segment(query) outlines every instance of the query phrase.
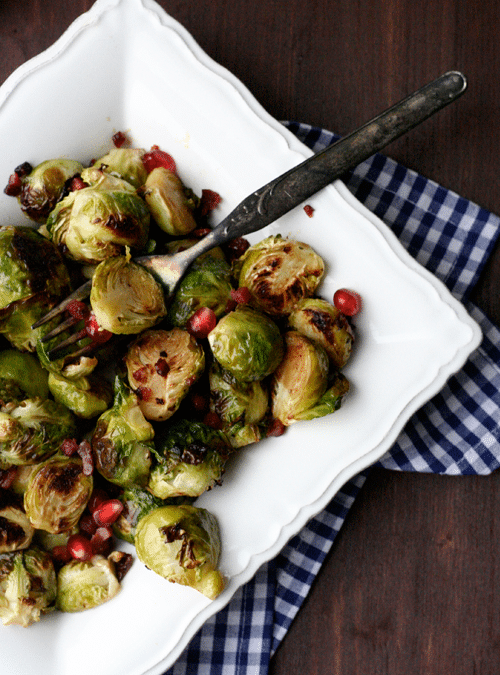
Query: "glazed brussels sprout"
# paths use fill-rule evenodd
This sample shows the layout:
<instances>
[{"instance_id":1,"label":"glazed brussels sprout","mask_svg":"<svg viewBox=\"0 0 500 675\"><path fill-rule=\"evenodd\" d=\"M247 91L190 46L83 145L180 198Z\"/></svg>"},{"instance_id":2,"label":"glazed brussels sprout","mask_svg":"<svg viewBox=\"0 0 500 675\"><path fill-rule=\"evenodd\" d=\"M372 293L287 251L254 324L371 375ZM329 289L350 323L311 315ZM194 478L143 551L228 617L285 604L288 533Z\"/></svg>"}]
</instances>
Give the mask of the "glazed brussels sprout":
<instances>
[{"instance_id":1,"label":"glazed brussels sprout","mask_svg":"<svg viewBox=\"0 0 500 675\"><path fill-rule=\"evenodd\" d=\"M286 348L285 356L273 375L271 383L271 409L273 417L279 420L286 426L296 422L300 415L317 403L327 389L328 383L329 362L328 357L324 349L296 331L289 331L284 335Z\"/></svg>"},{"instance_id":2,"label":"glazed brussels sprout","mask_svg":"<svg viewBox=\"0 0 500 675\"><path fill-rule=\"evenodd\" d=\"M0 553L4 553L27 548L31 544L34 533L34 529L24 511L22 504L22 500L15 494L0 488Z\"/></svg>"},{"instance_id":3,"label":"glazed brussels sprout","mask_svg":"<svg viewBox=\"0 0 500 675\"><path fill-rule=\"evenodd\" d=\"M28 174L22 178L22 188L19 198L22 211L31 219L41 224L45 222L49 214L64 195L68 181L82 171L83 167L80 162L68 159L52 159L44 161L38 165Z\"/></svg>"},{"instance_id":4,"label":"glazed brussels sprout","mask_svg":"<svg viewBox=\"0 0 500 675\"><path fill-rule=\"evenodd\" d=\"M144 267L133 261L127 256L117 256L103 261L98 265L92 278L92 285L90 299L91 305L97 321L102 328L116 334L136 334L153 326L166 314L166 309L163 289L150 272Z\"/></svg>"},{"instance_id":5,"label":"glazed brussels sprout","mask_svg":"<svg viewBox=\"0 0 500 675\"><path fill-rule=\"evenodd\" d=\"M111 387L107 380L92 374L87 377L82 377L71 379L50 371L48 378L48 385L52 395L56 401L67 408L79 418L86 419L91 419L100 415L108 409L112 402L113 396Z\"/></svg>"},{"instance_id":6,"label":"glazed brussels sprout","mask_svg":"<svg viewBox=\"0 0 500 675\"><path fill-rule=\"evenodd\" d=\"M214 516L204 509L190 505L173 506L169 505L155 510L140 520L137 527L135 545L139 560L152 570L169 581L192 587L210 599L214 599L223 591L225 584L224 577L217 568L220 554L220 537L218 524Z\"/></svg>"},{"instance_id":7,"label":"glazed brussels sprout","mask_svg":"<svg viewBox=\"0 0 500 675\"><path fill-rule=\"evenodd\" d=\"M136 394L128 388L118 375L115 379L115 390L113 406L99 417L92 437L91 442L97 468L100 474L109 481L123 487L143 487L147 485L151 463L151 455L154 450L153 438L154 432L152 425L146 420L139 406Z\"/></svg>"},{"instance_id":8,"label":"glazed brussels sprout","mask_svg":"<svg viewBox=\"0 0 500 675\"><path fill-rule=\"evenodd\" d=\"M34 547L19 551L0 554L0 617L4 625L16 624L25 627L40 620L41 615L51 611L56 598L57 586L56 575L50 554Z\"/></svg>"},{"instance_id":9,"label":"glazed brussels sprout","mask_svg":"<svg viewBox=\"0 0 500 675\"><path fill-rule=\"evenodd\" d=\"M144 199L155 221L163 231L173 236L181 236L194 230L197 226L193 213L196 202L191 192L186 189L176 174L163 167L159 167L152 170L148 175L144 185Z\"/></svg>"},{"instance_id":10,"label":"glazed brussels sprout","mask_svg":"<svg viewBox=\"0 0 500 675\"><path fill-rule=\"evenodd\" d=\"M120 584L115 574L114 566L111 560L107 559L100 555L94 555L90 561L82 562L75 560L69 562L60 569L57 576L57 586L56 609L65 612L77 612L93 608L107 602L117 595L121 588Z\"/></svg>"},{"instance_id":11,"label":"glazed brussels sprout","mask_svg":"<svg viewBox=\"0 0 500 675\"><path fill-rule=\"evenodd\" d=\"M168 331L161 329L145 331L130 345L125 357L125 361L130 385L139 397L139 406L146 418L153 421L163 421L168 419L176 412L191 386L201 375L205 366L205 356L202 346L186 331L178 327Z\"/></svg>"},{"instance_id":12,"label":"glazed brussels sprout","mask_svg":"<svg viewBox=\"0 0 500 675\"><path fill-rule=\"evenodd\" d=\"M126 488L118 498L123 503L124 508L117 520L113 524L113 530L115 535L119 538L133 544L138 521L153 510L165 505L165 500L155 497L152 493L145 489L133 488Z\"/></svg>"},{"instance_id":13,"label":"glazed brussels sprout","mask_svg":"<svg viewBox=\"0 0 500 675\"><path fill-rule=\"evenodd\" d=\"M300 299L314 295L324 273L324 263L321 257L307 244L294 240L290 240L277 235L272 235L248 248L242 256L235 262L234 273L240 286L247 287L251 293L253 305L272 316L288 315Z\"/></svg>"},{"instance_id":14,"label":"glazed brussels sprout","mask_svg":"<svg viewBox=\"0 0 500 675\"><path fill-rule=\"evenodd\" d=\"M222 317L216 326L208 335L208 340L214 357L223 368L227 370L239 381L248 382L262 379L274 371L282 359L284 352L282 336L275 322L261 312L246 305L239 305L235 310Z\"/></svg>"},{"instance_id":15,"label":"glazed brussels sprout","mask_svg":"<svg viewBox=\"0 0 500 675\"><path fill-rule=\"evenodd\" d=\"M185 327L190 317L201 307L207 307L213 310L216 316L220 317L225 311L231 296L231 272L229 264L224 259L214 255L204 255L195 261L181 281L175 293L168 310L167 320L171 326Z\"/></svg>"},{"instance_id":16,"label":"glazed brussels sprout","mask_svg":"<svg viewBox=\"0 0 500 675\"><path fill-rule=\"evenodd\" d=\"M231 374L220 367L216 361L211 366L209 373L210 395L210 410L216 413L222 421L224 430L229 437L232 447L240 447L259 440L261 436L258 425L263 419L268 409L268 393L260 381L246 382L239 382Z\"/></svg>"},{"instance_id":17,"label":"glazed brussels sprout","mask_svg":"<svg viewBox=\"0 0 500 675\"><path fill-rule=\"evenodd\" d=\"M163 499L181 496L197 497L217 484L221 483L226 464L231 448L225 435L221 432L196 421L180 420L167 428L163 435L157 438L156 447L158 455L157 462L151 471L148 488L155 496Z\"/></svg>"},{"instance_id":18,"label":"glazed brussels sprout","mask_svg":"<svg viewBox=\"0 0 500 675\"><path fill-rule=\"evenodd\" d=\"M107 190L96 187L87 187L72 192L59 202L49 216L46 223L47 234L57 247L63 247L67 257L84 264L96 264L110 257L124 253L127 246L136 250L142 249L146 244L149 230L150 214L144 201L136 194L127 190Z\"/></svg>"},{"instance_id":19,"label":"glazed brussels sprout","mask_svg":"<svg viewBox=\"0 0 500 675\"><path fill-rule=\"evenodd\" d=\"M32 475L24 495L24 507L27 515L33 527L55 534L67 531L76 526L90 498L93 487L93 476L84 474L82 462L79 457L71 457L59 456L42 463Z\"/></svg>"},{"instance_id":20,"label":"glazed brussels sprout","mask_svg":"<svg viewBox=\"0 0 500 675\"><path fill-rule=\"evenodd\" d=\"M296 420L308 420L324 416L333 413L341 407L344 397L348 392L350 387L349 382L345 376L339 372L335 372L327 390L313 406L301 412L296 414Z\"/></svg>"},{"instance_id":21,"label":"glazed brussels sprout","mask_svg":"<svg viewBox=\"0 0 500 675\"><path fill-rule=\"evenodd\" d=\"M13 349L8 349L0 352L0 401L4 404L11 402L19 402L24 399L37 397L44 400L49 396L48 380L48 374L34 355Z\"/></svg>"},{"instance_id":22,"label":"glazed brussels sprout","mask_svg":"<svg viewBox=\"0 0 500 675\"><path fill-rule=\"evenodd\" d=\"M12 465L35 464L48 458L56 453L62 441L67 438L73 438L76 434L76 420L72 413L62 405L50 399L42 400L37 398L23 400L20 404L11 403L0 410L0 465Z\"/></svg>"},{"instance_id":23,"label":"glazed brussels sprout","mask_svg":"<svg viewBox=\"0 0 500 675\"><path fill-rule=\"evenodd\" d=\"M104 172L125 180L136 189L144 185L147 177L147 172L142 160L142 158L146 152L143 148L113 148L105 155L94 162L93 167L100 169Z\"/></svg>"},{"instance_id":24,"label":"glazed brussels sprout","mask_svg":"<svg viewBox=\"0 0 500 675\"><path fill-rule=\"evenodd\" d=\"M2 280L0 287L0 330L14 347L22 351L35 351L37 339L54 326L50 325L34 330L30 326L70 293L70 278L63 259L52 243L31 227L17 227L5 226L0 228L0 273Z\"/></svg>"},{"instance_id":25,"label":"glazed brussels sprout","mask_svg":"<svg viewBox=\"0 0 500 675\"><path fill-rule=\"evenodd\" d=\"M316 298L307 298L299 302L288 318L289 325L312 340L322 345L336 368L340 369L345 366L351 354L354 334L347 318L335 307L325 300Z\"/></svg>"}]
</instances>

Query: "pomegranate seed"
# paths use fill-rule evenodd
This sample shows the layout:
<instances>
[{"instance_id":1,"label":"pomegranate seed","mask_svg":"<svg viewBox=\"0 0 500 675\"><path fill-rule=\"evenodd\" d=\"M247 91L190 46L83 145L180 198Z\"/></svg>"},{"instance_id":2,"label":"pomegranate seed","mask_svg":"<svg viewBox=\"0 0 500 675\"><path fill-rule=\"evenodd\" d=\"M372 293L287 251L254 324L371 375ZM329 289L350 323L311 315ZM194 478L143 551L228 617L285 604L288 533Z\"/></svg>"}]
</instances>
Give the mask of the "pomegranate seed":
<instances>
[{"instance_id":1,"label":"pomegranate seed","mask_svg":"<svg viewBox=\"0 0 500 675\"><path fill-rule=\"evenodd\" d=\"M104 490L100 488L96 488L93 492L87 505L88 510L92 513L99 507L99 505L108 500L109 496Z\"/></svg>"},{"instance_id":2,"label":"pomegranate seed","mask_svg":"<svg viewBox=\"0 0 500 675\"><path fill-rule=\"evenodd\" d=\"M59 545L53 547L52 552L52 556L55 561L61 564L69 563L72 558L72 556L67 546Z\"/></svg>"},{"instance_id":3,"label":"pomegranate seed","mask_svg":"<svg viewBox=\"0 0 500 675\"><path fill-rule=\"evenodd\" d=\"M84 189L84 188L88 187L88 184L83 181L80 176L76 176L72 178L70 185L70 190L73 191Z\"/></svg>"},{"instance_id":4,"label":"pomegranate seed","mask_svg":"<svg viewBox=\"0 0 500 675\"><path fill-rule=\"evenodd\" d=\"M96 524L92 514L90 513L85 513L80 519L79 523L79 527L82 532L86 535L91 537L95 532L97 528L97 524Z\"/></svg>"},{"instance_id":5,"label":"pomegranate seed","mask_svg":"<svg viewBox=\"0 0 500 675\"><path fill-rule=\"evenodd\" d=\"M117 499L110 499L103 502L94 510L93 515L95 521L98 526L101 527L110 525L115 522L122 512L124 507L121 501Z\"/></svg>"},{"instance_id":6,"label":"pomegranate seed","mask_svg":"<svg viewBox=\"0 0 500 675\"><path fill-rule=\"evenodd\" d=\"M208 406L208 402L206 397L201 394L195 393L190 394L190 401L193 408L196 412L203 412L207 410Z\"/></svg>"},{"instance_id":7,"label":"pomegranate seed","mask_svg":"<svg viewBox=\"0 0 500 675\"><path fill-rule=\"evenodd\" d=\"M83 441L78 445L77 451L82 460L83 468L83 475L89 476L93 473L94 467L94 463L91 446L88 441Z\"/></svg>"},{"instance_id":8,"label":"pomegranate seed","mask_svg":"<svg viewBox=\"0 0 500 675\"><path fill-rule=\"evenodd\" d=\"M216 430L221 430L223 425L220 417L217 413L213 412L208 412L203 419L203 423L208 426Z\"/></svg>"},{"instance_id":9,"label":"pomegranate seed","mask_svg":"<svg viewBox=\"0 0 500 675\"><path fill-rule=\"evenodd\" d=\"M98 527L95 532L92 536L90 542L94 553L98 554L102 554L106 553L111 543L112 537L113 535L111 529L107 527Z\"/></svg>"},{"instance_id":10,"label":"pomegranate seed","mask_svg":"<svg viewBox=\"0 0 500 675\"><path fill-rule=\"evenodd\" d=\"M5 470L0 470L0 488L9 489L12 485L17 475L17 467L13 466Z\"/></svg>"},{"instance_id":11,"label":"pomegranate seed","mask_svg":"<svg viewBox=\"0 0 500 675\"><path fill-rule=\"evenodd\" d=\"M85 330L88 336L90 336L95 344L101 344L107 341L112 337L112 333L109 331L100 327L94 314L92 313L86 318L85 325Z\"/></svg>"},{"instance_id":12,"label":"pomegranate seed","mask_svg":"<svg viewBox=\"0 0 500 675\"><path fill-rule=\"evenodd\" d=\"M156 168L163 167L176 174L177 169L175 162L171 155L159 149L158 146L153 146L150 152L145 153L142 158L142 161L148 173L149 173Z\"/></svg>"},{"instance_id":13,"label":"pomegranate seed","mask_svg":"<svg viewBox=\"0 0 500 675\"><path fill-rule=\"evenodd\" d=\"M164 378L166 378L170 370L170 368L165 358L160 358L155 364L155 370L157 374Z\"/></svg>"},{"instance_id":14,"label":"pomegranate seed","mask_svg":"<svg viewBox=\"0 0 500 675\"><path fill-rule=\"evenodd\" d=\"M198 339L203 339L207 337L210 332L214 329L217 323L217 319L213 310L207 307L202 307L195 311L188 321L186 327L187 331L194 337Z\"/></svg>"},{"instance_id":15,"label":"pomegranate seed","mask_svg":"<svg viewBox=\"0 0 500 675\"><path fill-rule=\"evenodd\" d=\"M225 308L225 312L226 314L232 311L236 308L237 304L238 303L234 300L235 299L229 298L226 304Z\"/></svg>"},{"instance_id":16,"label":"pomegranate seed","mask_svg":"<svg viewBox=\"0 0 500 675\"><path fill-rule=\"evenodd\" d=\"M202 238L208 234L212 231L211 228L197 228L190 233L190 237L191 236L199 238Z\"/></svg>"},{"instance_id":17,"label":"pomegranate seed","mask_svg":"<svg viewBox=\"0 0 500 675\"><path fill-rule=\"evenodd\" d=\"M305 205L304 208L304 210L308 217L312 217L314 212L314 208L309 205Z\"/></svg>"},{"instance_id":18,"label":"pomegranate seed","mask_svg":"<svg viewBox=\"0 0 500 675\"><path fill-rule=\"evenodd\" d=\"M362 302L361 296L357 292L343 288L334 292L333 301L335 307L346 316L354 316L361 310Z\"/></svg>"},{"instance_id":19,"label":"pomegranate seed","mask_svg":"<svg viewBox=\"0 0 500 675\"><path fill-rule=\"evenodd\" d=\"M239 304L246 304L250 301L251 297L250 291L247 287L243 286L235 290L231 290L231 296L234 301Z\"/></svg>"},{"instance_id":20,"label":"pomegranate seed","mask_svg":"<svg viewBox=\"0 0 500 675\"><path fill-rule=\"evenodd\" d=\"M202 216L206 215L215 208L221 201L221 197L217 192L207 189L203 189L201 198L200 207L200 212Z\"/></svg>"},{"instance_id":21,"label":"pomegranate seed","mask_svg":"<svg viewBox=\"0 0 500 675\"><path fill-rule=\"evenodd\" d=\"M269 426L267 430L267 436L275 436L275 437L283 435L287 427L278 419L274 419Z\"/></svg>"},{"instance_id":22,"label":"pomegranate seed","mask_svg":"<svg viewBox=\"0 0 500 675\"><path fill-rule=\"evenodd\" d=\"M67 549L70 553L71 557L79 561L87 561L91 559L94 553L89 539L81 534L74 534L69 537L67 545Z\"/></svg>"},{"instance_id":23,"label":"pomegranate seed","mask_svg":"<svg viewBox=\"0 0 500 675\"><path fill-rule=\"evenodd\" d=\"M72 455L77 452L78 448L78 442L74 439L66 439L62 442L60 450L68 457Z\"/></svg>"},{"instance_id":24,"label":"pomegranate seed","mask_svg":"<svg viewBox=\"0 0 500 675\"><path fill-rule=\"evenodd\" d=\"M153 396L153 392L150 388L146 387L140 386L135 391L136 394L140 401L149 401L151 400Z\"/></svg>"},{"instance_id":25,"label":"pomegranate seed","mask_svg":"<svg viewBox=\"0 0 500 675\"><path fill-rule=\"evenodd\" d=\"M68 311L71 316L77 319L84 319L88 317L90 313L88 306L84 302L76 300L72 300L66 307L66 311Z\"/></svg>"},{"instance_id":26,"label":"pomegranate seed","mask_svg":"<svg viewBox=\"0 0 500 675\"><path fill-rule=\"evenodd\" d=\"M119 148L125 143L127 139L125 134L121 131L117 131L112 137L112 142L114 143L115 147Z\"/></svg>"},{"instance_id":27,"label":"pomegranate seed","mask_svg":"<svg viewBox=\"0 0 500 675\"><path fill-rule=\"evenodd\" d=\"M226 253L230 261L238 259L249 248L250 244L248 240L242 237L238 237L226 244Z\"/></svg>"},{"instance_id":28,"label":"pomegranate seed","mask_svg":"<svg viewBox=\"0 0 500 675\"><path fill-rule=\"evenodd\" d=\"M22 189L22 181L19 175L15 172L10 175L8 181L7 185L4 189L4 193L9 196L17 196L21 193Z\"/></svg>"},{"instance_id":29,"label":"pomegranate seed","mask_svg":"<svg viewBox=\"0 0 500 675\"><path fill-rule=\"evenodd\" d=\"M23 162L23 163L17 166L14 170L15 173L21 178L28 175L32 172L33 168L33 166L28 162Z\"/></svg>"}]
</instances>

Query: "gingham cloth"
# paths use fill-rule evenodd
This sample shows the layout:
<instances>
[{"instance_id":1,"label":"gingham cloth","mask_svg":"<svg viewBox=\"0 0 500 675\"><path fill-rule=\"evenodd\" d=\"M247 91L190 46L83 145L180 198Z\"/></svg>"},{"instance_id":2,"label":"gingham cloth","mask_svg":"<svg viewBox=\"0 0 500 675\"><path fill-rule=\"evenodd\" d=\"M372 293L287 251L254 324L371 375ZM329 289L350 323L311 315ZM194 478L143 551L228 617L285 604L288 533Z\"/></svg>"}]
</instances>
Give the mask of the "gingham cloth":
<instances>
[{"instance_id":1,"label":"gingham cloth","mask_svg":"<svg viewBox=\"0 0 500 675\"><path fill-rule=\"evenodd\" d=\"M358 199L392 229L406 248L419 262L443 281L454 296L463 303L483 330L483 341L459 373L451 378L442 391L412 417L392 448L377 464L389 469L454 475L490 473L500 465L500 331L466 298L474 286L500 232L500 219L480 207L378 153L346 176L346 185ZM253 579L240 589L228 605L202 627L167 675L265 675L272 655L289 628L369 472L369 468L348 482L337 494L325 510L315 517L285 547L275 559L263 565ZM337 139L332 133L302 124L287 122L286 126L314 151L319 151Z\"/></svg>"}]
</instances>

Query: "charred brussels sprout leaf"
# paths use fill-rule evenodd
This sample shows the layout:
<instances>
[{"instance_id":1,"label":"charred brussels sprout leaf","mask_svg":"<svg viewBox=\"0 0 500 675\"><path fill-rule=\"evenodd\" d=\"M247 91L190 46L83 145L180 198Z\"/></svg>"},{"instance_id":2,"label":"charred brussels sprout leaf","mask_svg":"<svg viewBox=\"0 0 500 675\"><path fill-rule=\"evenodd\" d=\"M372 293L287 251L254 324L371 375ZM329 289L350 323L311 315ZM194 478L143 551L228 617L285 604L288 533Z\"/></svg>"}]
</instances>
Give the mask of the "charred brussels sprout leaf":
<instances>
[{"instance_id":1,"label":"charred brussels sprout leaf","mask_svg":"<svg viewBox=\"0 0 500 675\"><path fill-rule=\"evenodd\" d=\"M221 482L225 467L231 448L224 434L199 422L184 420L180 420L167 429L164 435L157 439L157 452L159 456L156 465L152 468L148 487L153 494L162 499L181 496L196 497Z\"/></svg>"},{"instance_id":2,"label":"charred brussels sprout leaf","mask_svg":"<svg viewBox=\"0 0 500 675\"><path fill-rule=\"evenodd\" d=\"M145 181L144 190L144 198L155 221L162 230L171 235L176 236L187 234L195 229L197 225L193 215L194 202L190 192L184 186L176 174L163 167L159 167L152 170Z\"/></svg>"},{"instance_id":3,"label":"charred brussels sprout leaf","mask_svg":"<svg viewBox=\"0 0 500 675\"><path fill-rule=\"evenodd\" d=\"M135 544L138 558L150 569L169 581L192 587L210 599L214 599L223 591L225 584L224 577L217 568L220 554L220 537L218 525L214 516L204 509L190 505L165 506L155 510L140 520L136 531Z\"/></svg>"},{"instance_id":4,"label":"charred brussels sprout leaf","mask_svg":"<svg viewBox=\"0 0 500 675\"><path fill-rule=\"evenodd\" d=\"M113 563L109 560L100 555L94 555L90 561L82 562L74 560L66 564L59 570L57 582L57 589L56 608L64 612L77 612L93 608L100 605L116 596L121 588L120 584L115 574Z\"/></svg>"},{"instance_id":5,"label":"charred brussels sprout leaf","mask_svg":"<svg viewBox=\"0 0 500 675\"><path fill-rule=\"evenodd\" d=\"M339 369L345 366L351 354L354 334L347 318L331 304L324 300L315 298L308 298L299 302L288 318L289 325L312 340L319 343L326 351L335 367Z\"/></svg>"},{"instance_id":6,"label":"charred brussels sprout leaf","mask_svg":"<svg viewBox=\"0 0 500 675\"><path fill-rule=\"evenodd\" d=\"M57 587L56 575L50 554L34 547L25 550L0 554L0 617L4 625L16 624L25 627L40 620L41 614L51 611L56 597Z\"/></svg>"},{"instance_id":7,"label":"charred brussels sprout leaf","mask_svg":"<svg viewBox=\"0 0 500 675\"><path fill-rule=\"evenodd\" d=\"M281 361L284 351L282 338L279 330L275 322L261 312L248 306L240 305L235 310L222 317L215 328L210 332L208 339L213 355L222 367L230 372L237 380L245 382L260 380L273 372Z\"/></svg>"},{"instance_id":8,"label":"charred brussels sprout leaf","mask_svg":"<svg viewBox=\"0 0 500 675\"><path fill-rule=\"evenodd\" d=\"M52 210L65 193L67 182L82 171L83 167L78 161L65 159L52 159L43 162L37 166L26 176L22 180L22 189L19 198L22 211L33 220L39 223L44 223Z\"/></svg>"},{"instance_id":9,"label":"charred brussels sprout leaf","mask_svg":"<svg viewBox=\"0 0 500 675\"><path fill-rule=\"evenodd\" d=\"M153 276L146 268L124 256L116 256L102 262L98 265L92 278L92 286L90 298L91 305L99 325L104 329L116 334L136 334L153 326L166 314L166 309L163 289Z\"/></svg>"},{"instance_id":10,"label":"charred brussels sprout leaf","mask_svg":"<svg viewBox=\"0 0 500 675\"><path fill-rule=\"evenodd\" d=\"M123 254L127 246L136 250L144 248L148 238L150 215L145 203L138 195L128 190L107 190L96 187L88 187L72 192L58 203L47 220L46 229L52 241L59 247L63 247L66 255L79 263L96 264L110 257Z\"/></svg>"},{"instance_id":11,"label":"charred brussels sprout leaf","mask_svg":"<svg viewBox=\"0 0 500 675\"><path fill-rule=\"evenodd\" d=\"M19 402L24 399L37 397L44 400L49 396L48 375L36 357L31 354L12 349L0 351L0 400L5 404L11 402Z\"/></svg>"},{"instance_id":12,"label":"charred brussels sprout leaf","mask_svg":"<svg viewBox=\"0 0 500 675\"><path fill-rule=\"evenodd\" d=\"M112 388L106 380L92 375L73 379L51 372L48 378L49 389L55 400L70 410L78 417L84 419L91 419L98 416L107 410L111 404L113 399Z\"/></svg>"},{"instance_id":13,"label":"charred brussels sprout leaf","mask_svg":"<svg viewBox=\"0 0 500 675\"><path fill-rule=\"evenodd\" d=\"M252 295L252 304L273 316L288 315L300 299L314 295L324 273L324 263L321 257L307 244L294 240L290 240L277 235L273 235L250 247L246 251L236 262L234 272L240 286L247 287Z\"/></svg>"},{"instance_id":14,"label":"charred brussels sprout leaf","mask_svg":"<svg viewBox=\"0 0 500 675\"><path fill-rule=\"evenodd\" d=\"M25 400L18 404L13 403L3 407L0 412L0 463L18 465L39 463L55 454L64 439L74 437L76 433L76 423L73 414L62 405L51 399L43 400L35 398Z\"/></svg>"},{"instance_id":15,"label":"charred brussels sprout leaf","mask_svg":"<svg viewBox=\"0 0 500 675\"><path fill-rule=\"evenodd\" d=\"M195 261L178 286L169 308L167 318L170 325L174 326L185 327L189 319L199 307L207 307L213 310L218 318L224 313L231 294L230 267L226 261L214 255L206 255Z\"/></svg>"},{"instance_id":16,"label":"charred brussels sprout leaf","mask_svg":"<svg viewBox=\"0 0 500 675\"><path fill-rule=\"evenodd\" d=\"M0 287L0 330L14 347L22 351L35 351L37 339L54 326L49 325L33 331L30 326L70 293L70 278L64 262L54 245L31 227L17 227L5 226L0 228L0 273L2 280Z\"/></svg>"},{"instance_id":17,"label":"charred brussels sprout leaf","mask_svg":"<svg viewBox=\"0 0 500 675\"><path fill-rule=\"evenodd\" d=\"M55 534L72 529L78 522L90 498L93 487L93 481L92 476L83 475L81 458L58 457L49 459L41 464L31 477L24 495L24 507L30 521L34 527Z\"/></svg>"},{"instance_id":18,"label":"charred brussels sprout leaf","mask_svg":"<svg viewBox=\"0 0 500 675\"><path fill-rule=\"evenodd\" d=\"M296 331L290 331L285 334L286 351L284 358L274 373L271 382L272 415L286 426L296 422L308 410L316 404L327 390L329 365L327 354L321 346L314 343Z\"/></svg>"},{"instance_id":19,"label":"charred brussels sprout leaf","mask_svg":"<svg viewBox=\"0 0 500 675\"><path fill-rule=\"evenodd\" d=\"M97 468L103 477L111 482L124 487L143 487L147 485L151 463L151 455L154 450L154 445L152 441L154 433L153 427L145 418L139 406L136 394L129 389L117 375L115 382L115 394L113 406L99 417L91 441Z\"/></svg>"},{"instance_id":20,"label":"charred brussels sprout leaf","mask_svg":"<svg viewBox=\"0 0 500 675\"><path fill-rule=\"evenodd\" d=\"M179 328L174 328L168 331L160 329L143 332L129 347L125 359L129 383L139 397L139 406L146 418L155 421L163 421L170 418L177 410L192 384L201 376L205 366L205 355L203 349L187 331Z\"/></svg>"},{"instance_id":21,"label":"charred brussels sprout leaf","mask_svg":"<svg viewBox=\"0 0 500 675\"><path fill-rule=\"evenodd\" d=\"M143 163L142 158L146 151L141 148L113 148L105 155L94 162L93 167L125 180L136 189L140 187L145 183L147 176L147 172Z\"/></svg>"},{"instance_id":22,"label":"charred brussels sprout leaf","mask_svg":"<svg viewBox=\"0 0 500 675\"><path fill-rule=\"evenodd\" d=\"M34 533L34 529L24 511L22 504L22 500L15 494L0 488L0 553L4 553L27 548L31 544Z\"/></svg>"}]
</instances>

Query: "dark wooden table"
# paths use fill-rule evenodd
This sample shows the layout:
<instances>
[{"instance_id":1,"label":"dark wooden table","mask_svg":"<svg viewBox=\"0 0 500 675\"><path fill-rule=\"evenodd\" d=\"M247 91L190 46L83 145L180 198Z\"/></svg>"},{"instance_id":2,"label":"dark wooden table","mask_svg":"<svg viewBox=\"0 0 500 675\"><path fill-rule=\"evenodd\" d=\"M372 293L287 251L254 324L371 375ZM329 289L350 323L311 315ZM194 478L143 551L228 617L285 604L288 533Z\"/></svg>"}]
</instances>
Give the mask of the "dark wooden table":
<instances>
[{"instance_id":1,"label":"dark wooden table","mask_svg":"<svg viewBox=\"0 0 500 675\"><path fill-rule=\"evenodd\" d=\"M269 113L279 120L298 120L343 134L446 70L461 69L469 79L468 93L458 102L385 150L391 157L500 215L500 41L498 37L500 10L499 0L336 0L231 0L160 0L160 4L189 30L205 51L241 79ZM271 664L272 675L405 675L422 672L428 675L495 675L500 672L500 475L461 478L399 473L376 469L371 473L309 595ZM23 62L52 44L75 18L93 4L92 0L0 0L0 82ZM495 250L475 294L476 302L500 325L500 250Z\"/></svg>"}]
</instances>

